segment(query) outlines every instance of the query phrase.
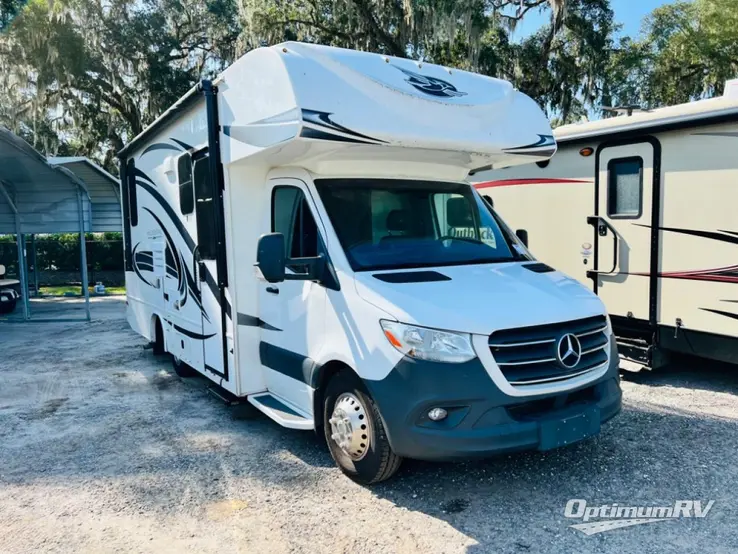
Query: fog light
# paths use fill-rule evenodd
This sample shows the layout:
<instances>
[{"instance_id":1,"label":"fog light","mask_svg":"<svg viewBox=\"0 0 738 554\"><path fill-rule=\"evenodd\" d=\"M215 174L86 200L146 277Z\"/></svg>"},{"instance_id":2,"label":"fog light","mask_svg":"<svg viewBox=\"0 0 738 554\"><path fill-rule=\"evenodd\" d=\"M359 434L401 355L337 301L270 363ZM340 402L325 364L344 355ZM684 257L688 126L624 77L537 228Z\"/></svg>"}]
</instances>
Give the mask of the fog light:
<instances>
[{"instance_id":1,"label":"fog light","mask_svg":"<svg viewBox=\"0 0 738 554\"><path fill-rule=\"evenodd\" d=\"M446 418L448 414L446 410L442 408L432 408L428 413L428 417L433 421L440 421Z\"/></svg>"}]
</instances>

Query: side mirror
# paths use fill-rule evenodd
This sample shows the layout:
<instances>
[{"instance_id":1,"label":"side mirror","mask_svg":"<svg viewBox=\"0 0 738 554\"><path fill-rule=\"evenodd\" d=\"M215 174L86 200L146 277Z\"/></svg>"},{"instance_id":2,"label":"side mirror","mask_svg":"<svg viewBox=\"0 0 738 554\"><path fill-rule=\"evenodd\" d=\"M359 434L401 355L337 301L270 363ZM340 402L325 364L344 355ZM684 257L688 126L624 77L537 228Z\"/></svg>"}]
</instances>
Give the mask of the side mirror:
<instances>
[{"instance_id":1,"label":"side mirror","mask_svg":"<svg viewBox=\"0 0 738 554\"><path fill-rule=\"evenodd\" d=\"M494 209L494 204L493 200L490 196L482 195L481 196L484 201L490 208Z\"/></svg>"},{"instance_id":2,"label":"side mirror","mask_svg":"<svg viewBox=\"0 0 738 554\"><path fill-rule=\"evenodd\" d=\"M4 276L6 272L6 269L4 265L0 264L0 277Z\"/></svg>"},{"instance_id":3,"label":"side mirror","mask_svg":"<svg viewBox=\"0 0 738 554\"><path fill-rule=\"evenodd\" d=\"M257 249L257 266L266 280L271 283L277 283L285 280L285 242L284 235L280 233L269 233L261 236L258 242Z\"/></svg>"},{"instance_id":4,"label":"side mirror","mask_svg":"<svg viewBox=\"0 0 738 554\"><path fill-rule=\"evenodd\" d=\"M519 229L515 231L515 233L519 240L523 243L526 248L528 247L528 234L527 230L523 229Z\"/></svg>"}]
</instances>

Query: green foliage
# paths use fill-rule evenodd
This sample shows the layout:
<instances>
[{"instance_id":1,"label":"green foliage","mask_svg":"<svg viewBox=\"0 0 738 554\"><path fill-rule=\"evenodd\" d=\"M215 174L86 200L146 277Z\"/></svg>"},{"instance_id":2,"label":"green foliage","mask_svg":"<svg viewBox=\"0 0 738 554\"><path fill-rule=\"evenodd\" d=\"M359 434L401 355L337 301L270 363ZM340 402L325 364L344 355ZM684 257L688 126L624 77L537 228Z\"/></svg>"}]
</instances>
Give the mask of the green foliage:
<instances>
[{"instance_id":1,"label":"green foliage","mask_svg":"<svg viewBox=\"0 0 738 554\"><path fill-rule=\"evenodd\" d=\"M677 2L657 8L645 21L642 40L624 42L611 62L612 90L613 103L636 104L649 108L680 103L721 94L726 80L738 77L738 3L733 0L696 0L692 2Z\"/></svg>"},{"instance_id":2,"label":"green foliage","mask_svg":"<svg viewBox=\"0 0 738 554\"><path fill-rule=\"evenodd\" d=\"M206 74L216 73L233 60L237 35L236 9L230 0L114 0L103 3L92 0L32 0L0 40L0 121L49 154L73 153L93 157L111 170L115 152Z\"/></svg>"},{"instance_id":3,"label":"green foliage","mask_svg":"<svg viewBox=\"0 0 738 554\"><path fill-rule=\"evenodd\" d=\"M85 155L114 172L114 153L203 77L215 75L248 49L285 40L300 40L420 59L507 79L541 103L556 123L574 121L597 113L602 105L633 104L652 107L720 94L725 80L738 75L738 3L734 0L679 1L660 7L646 19L641 38L619 37L609 0L107 0L32 0L21 10L23 0L0 0L0 26L12 21L0 39L0 121L47 155ZM531 11L548 14L548 23L524 40L515 40L514 26Z\"/></svg>"},{"instance_id":4,"label":"green foliage","mask_svg":"<svg viewBox=\"0 0 738 554\"><path fill-rule=\"evenodd\" d=\"M36 258L37 266L40 271L49 271L56 270L68 272L78 272L80 268L80 258L79 235L74 233L61 233L57 234L36 236ZM111 271L122 270L123 258L122 238L121 233L112 233L86 233L86 242L88 266L88 271ZM17 276L17 247L14 235L2 235L0 239L0 264L6 265L9 274ZM31 247L30 238L26 237L26 247L27 257L30 257Z\"/></svg>"}]
</instances>

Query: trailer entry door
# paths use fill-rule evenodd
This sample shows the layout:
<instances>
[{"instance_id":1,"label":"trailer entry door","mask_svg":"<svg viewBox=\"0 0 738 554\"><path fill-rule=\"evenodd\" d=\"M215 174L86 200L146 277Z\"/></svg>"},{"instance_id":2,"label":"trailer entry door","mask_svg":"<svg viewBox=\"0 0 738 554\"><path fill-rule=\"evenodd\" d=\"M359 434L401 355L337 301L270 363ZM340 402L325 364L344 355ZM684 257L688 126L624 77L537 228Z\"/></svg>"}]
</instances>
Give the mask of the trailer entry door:
<instances>
[{"instance_id":1,"label":"trailer entry door","mask_svg":"<svg viewBox=\"0 0 738 554\"><path fill-rule=\"evenodd\" d=\"M616 144L599 148L595 200L595 216L587 220L593 225L595 252L595 266L589 275L594 279L596 292L602 299L610 315L631 319L633 323L650 321L655 312L656 290L650 290L657 285L651 278L652 249L659 250L652 242L652 233L654 194L658 187L654 179L659 177L654 169L656 157L653 143L648 141Z\"/></svg>"}]
</instances>

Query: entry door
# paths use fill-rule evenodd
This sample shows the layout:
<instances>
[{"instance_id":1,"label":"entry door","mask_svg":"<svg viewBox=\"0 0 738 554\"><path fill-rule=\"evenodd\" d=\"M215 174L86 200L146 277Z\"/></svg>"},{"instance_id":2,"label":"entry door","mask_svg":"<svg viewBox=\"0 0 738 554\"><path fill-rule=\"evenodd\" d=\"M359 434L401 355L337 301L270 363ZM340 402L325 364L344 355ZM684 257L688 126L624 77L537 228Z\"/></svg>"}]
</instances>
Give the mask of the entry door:
<instances>
[{"instance_id":1,"label":"entry door","mask_svg":"<svg viewBox=\"0 0 738 554\"><path fill-rule=\"evenodd\" d=\"M280 283L260 282L259 296L261 336L260 350L262 366L269 391L307 414L312 413L312 394L308 383L313 356L322 348L325 340L325 312L327 299L326 290L322 285L311 281L295 280L286 280ZM302 181L290 179L274 181L270 189L268 212L272 216L266 219L265 232L280 232L285 236L286 258L314 257L324 250L319 221L310 192ZM288 263L286 274L303 273L307 268Z\"/></svg>"},{"instance_id":2,"label":"entry door","mask_svg":"<svg viewBox=\"0 0 738 554\"><path fill-rule=\"evenodd\" d=\"M654 147L649 141L624 145L607 147L600 150L596 218L591 219L594 229L597 259L596 290L611 315L626 317L649 321L650 300L651 227L654 184Z\"/></svg>"},{"instance_id":3,"label":"entry door","mask_svg":"<svg viewBox=\"0 0 738 554\"><path fill-rule=\"evenodd\" d=\"M219 259L225 255L222 228L222 200L210 167L210 160L207 154L194 155L193 162L194 211L197 232L194 263L195 282L200 294L201 310L201 328L204 369L227 379L224 362L224 353L227 345L225 336L226 318L224 310L227 302L221 277L219 273L222 269Z\"/></svg>"}]
</instances>

